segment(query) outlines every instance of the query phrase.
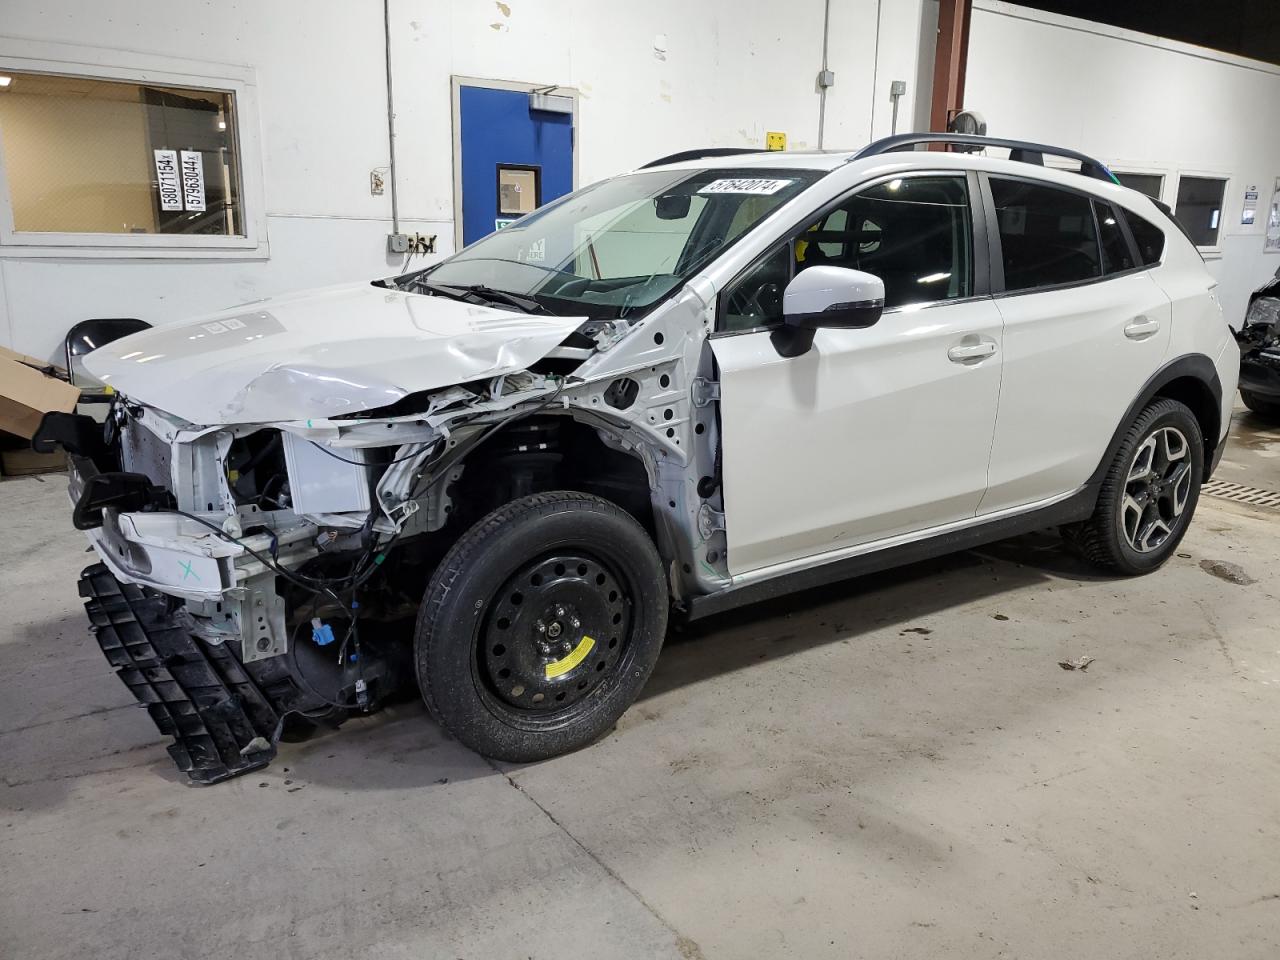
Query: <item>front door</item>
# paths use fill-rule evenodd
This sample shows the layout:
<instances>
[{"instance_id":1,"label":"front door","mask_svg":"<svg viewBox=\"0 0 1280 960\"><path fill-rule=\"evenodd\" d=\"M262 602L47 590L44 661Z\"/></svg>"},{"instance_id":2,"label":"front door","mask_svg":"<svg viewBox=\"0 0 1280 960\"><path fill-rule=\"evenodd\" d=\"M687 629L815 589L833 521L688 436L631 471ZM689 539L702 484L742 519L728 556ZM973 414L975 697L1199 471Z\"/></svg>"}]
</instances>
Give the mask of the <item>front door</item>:
<instances>
[{"instance_id":1,"label":"front door","mask_svg":"<svg viewBox=\"0 0 1280 960\"><path fill-rule=\"evenodd\" d=\"M761 259L722 291L718 333L711 339L721 384L722 471L729 570L735 575L973 518L985 489L1000 382L1002 320L980 279L975 285L975 242L968 184L964 176L931 174L898 178L860 189L799 234ZM794 273L816 263L851 267L878 275L886 285L886 311L876 325L862 330L819 329L810 352L791 359L780 357L770 342L770 327L781 320L781 291Z\"/></svg>"},{"instance_id":2,"label":"front door","mask_svg":"<svg viewBox=\"0 0 1280 960\"><path fill-rule=\"evenodd\" d=\"M459 201L462 245L468 245L546 203L574 190L574 98L535 92L536 88L511 84L485 85L483 81L457 81L457 100Z\"/></svg>"}]
</instances>

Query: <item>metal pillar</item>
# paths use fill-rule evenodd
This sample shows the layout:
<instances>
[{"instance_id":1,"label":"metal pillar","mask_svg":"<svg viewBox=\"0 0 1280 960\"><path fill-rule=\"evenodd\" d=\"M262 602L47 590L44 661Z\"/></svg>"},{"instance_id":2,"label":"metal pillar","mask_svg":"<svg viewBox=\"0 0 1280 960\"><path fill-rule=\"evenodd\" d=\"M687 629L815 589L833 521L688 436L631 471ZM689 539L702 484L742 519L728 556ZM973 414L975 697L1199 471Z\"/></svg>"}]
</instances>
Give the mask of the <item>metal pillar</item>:
<instances>
[{"instance_id":1,"label":"metal pillar","mask_svg":"<svg viewBox=\"0 0 1280 960\"><path fill-rule=\"evenodd\" d=\"M929 130L935 132L947 132L950 119L963 108L965 79L972 5L972 0L940 0L937 39L935 55Z\"/></svg>"}]
</instances>

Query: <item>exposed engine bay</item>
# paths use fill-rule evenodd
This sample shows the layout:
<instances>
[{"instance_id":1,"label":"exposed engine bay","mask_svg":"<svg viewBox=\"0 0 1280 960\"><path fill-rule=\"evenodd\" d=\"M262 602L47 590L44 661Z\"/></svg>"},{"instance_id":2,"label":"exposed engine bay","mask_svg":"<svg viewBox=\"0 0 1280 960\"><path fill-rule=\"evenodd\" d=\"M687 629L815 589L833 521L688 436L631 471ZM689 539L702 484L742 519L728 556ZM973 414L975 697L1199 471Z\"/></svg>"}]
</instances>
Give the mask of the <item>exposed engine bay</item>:
<instances>
[{"instance_id":1,"label":"exposed engine bay","mask_svg":"<svg viewBox=\"0 0 1280 960\"><path fill-rule=\"evenodd\" d=\"M690 399L700 357L650 345L628 361L623 324L588 319L532 366L479 380L420 391L395 390L388 405L302 420L203 426L120 393L103 426L74 415L50 415L41 431L44 443L60 443L71 453L73 522L87 533L101 560L83 572L80 586L98 642L122 679L174 743L169 752L194 783L212 783L266 765L280 740L300 737L414 691L413 628L424 585L460 533L502 504L530 493L567 488L594 494L621 506L650 531L670 560L673 594L705 591L704 582L725 582L723 534L698 491L715 498L714 463L693 435L715 432L714 408ZM240 409L280 402L278 367L241 388L235 403ZM269 378L272 397L254 396L255 384ZM626 368L590 376L607 359ZM696 544L683 531L691 528L706 533ZM694 563L696 548L718 561Z\"/></svg>"}]
</instances>

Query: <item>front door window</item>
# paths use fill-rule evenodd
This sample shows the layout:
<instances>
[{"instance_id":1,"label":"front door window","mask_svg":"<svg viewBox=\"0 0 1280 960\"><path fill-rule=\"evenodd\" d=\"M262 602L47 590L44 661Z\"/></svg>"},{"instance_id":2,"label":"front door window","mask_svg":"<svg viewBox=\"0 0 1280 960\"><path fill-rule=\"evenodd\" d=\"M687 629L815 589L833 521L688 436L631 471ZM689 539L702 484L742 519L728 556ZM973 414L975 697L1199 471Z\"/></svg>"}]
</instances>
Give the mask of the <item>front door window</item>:
<instances>
[{"instance_id":1,"label":"front door window","mask_svg":"<svg viewBox=\"0 0 1280 960\"><path fill-rule=\"evenodd\" d=\"M972 229L967 186L964 176L921 176L892 179L860 191L763 256L726 290L721 330L741 330L782 321L782 292L795 273L814 265L834 265L876 274L885 284L885 308L969 297L973 291Z\"/></svg>"}]
</instances>

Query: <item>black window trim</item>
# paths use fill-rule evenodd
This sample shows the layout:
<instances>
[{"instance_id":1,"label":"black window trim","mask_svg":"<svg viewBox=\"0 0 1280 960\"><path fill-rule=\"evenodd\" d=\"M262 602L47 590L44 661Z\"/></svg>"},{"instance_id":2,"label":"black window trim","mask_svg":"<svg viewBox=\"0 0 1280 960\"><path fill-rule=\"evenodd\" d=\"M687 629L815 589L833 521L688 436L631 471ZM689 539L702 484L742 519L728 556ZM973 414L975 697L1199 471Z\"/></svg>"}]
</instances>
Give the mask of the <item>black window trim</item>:
<instances>
[{"instance_id":1,"label":"black window trim","mask_svg":"<svg viewBox=\"0 0 1280 960\"><path fill-rule=\"evenodd\" d=\"M1003 269L1003 252L993 196L990 190L991 178L1016 181L1052 188L1079 195L1091 201L1096 200L1116 206L1111 202L1088 191L1035 177L1001 173L992 175L982 171L979 175L982 181L985 201L988 205L988 235L990 242L990 261L992 265L992 298L1000 299L1037 293L1070 289L1109 281L1152 269L1152 267L1142 263L1125 219L1121 218L1126 238L1130 246L1130 253L1136 265L1128 270L1105 273L1086 279L1010 290L1006 287ZM1099 266L1102 266L1101 238L1095 215L1095 240L1099 247Z\"/></svg>"},{"instance_id":2,"label":"black window trim","mask_svg":"<svg viewBox=\"0 0 1280 960\"><path fill-rule=\"evenodd\" d=\"M807 212L784 229L787 246L793 245L797 238L794 232L817 219L825 218L859 192L896 179L943 176L964 179L971 221L972 277L973 292L968 296L886 308L881 315L886 316L899 313L908 305L913 311L965 303L991 298L994 279L989 237L990 220L979 201L980 178L975 170L937 169L921 169L883 175L858 183L814 211ZM723 330L724 313L727 300L725 293L767 257L775 254L778 246L776 241L730 279L717 293L713 330L708 335L709 339L770 331L779 325L779 321L737 330ZM794 253L790 278L794 279Z\"/></svg>"}]
</instances>

